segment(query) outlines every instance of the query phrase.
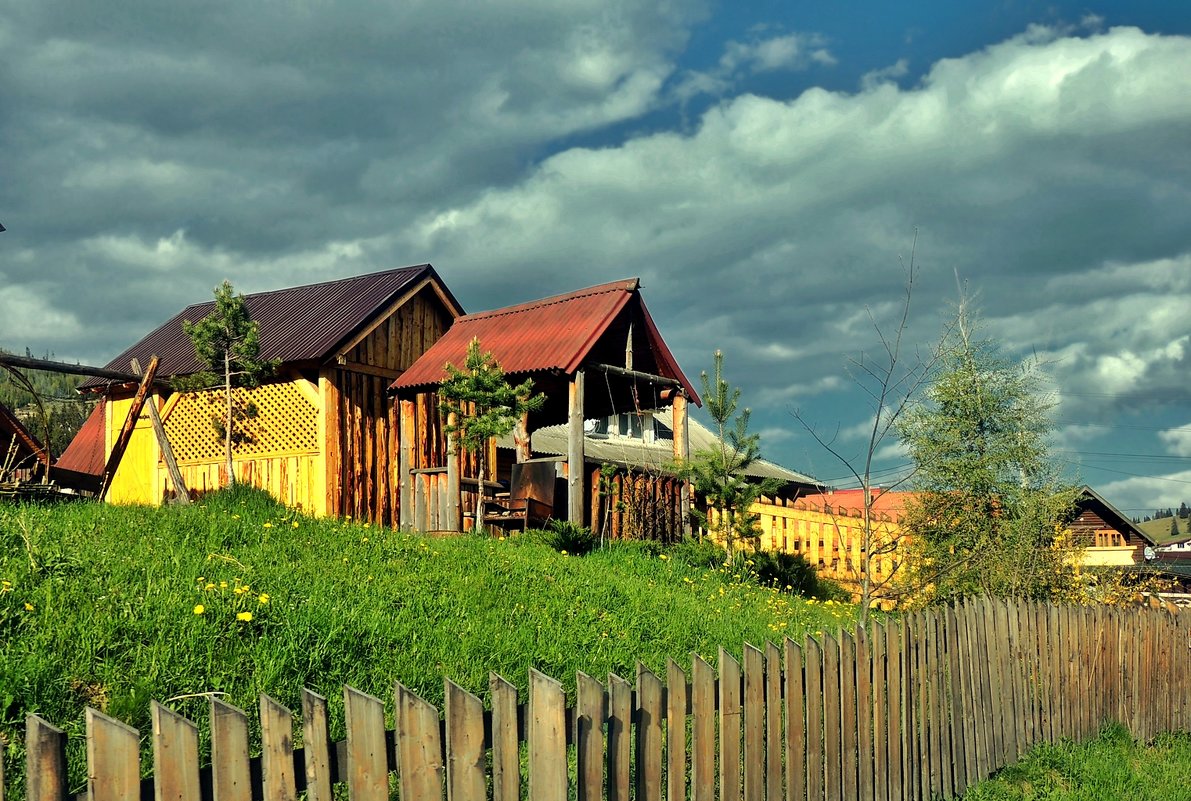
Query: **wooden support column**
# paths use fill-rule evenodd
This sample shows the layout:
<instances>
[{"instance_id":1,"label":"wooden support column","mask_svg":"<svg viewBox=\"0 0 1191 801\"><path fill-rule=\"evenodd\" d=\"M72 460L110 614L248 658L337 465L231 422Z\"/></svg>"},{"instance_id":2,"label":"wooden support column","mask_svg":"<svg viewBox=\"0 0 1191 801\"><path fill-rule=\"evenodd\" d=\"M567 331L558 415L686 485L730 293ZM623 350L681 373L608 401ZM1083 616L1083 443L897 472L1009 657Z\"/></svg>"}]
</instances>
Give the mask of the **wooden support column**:
<instances>
[{"instance_id":1,"label":"wooden support column","mask_svg":"<svg viewBox=\"0 0 1191 801\"><path fill-rule=\"evenodd\" d=\"M190 501L188 492L158 411L155 397L149 397L147 404L152 425L176 495L175 502L181 505L188 505ZM142 375L141 366L138 359L132 358L131 365L133 372L138 376Z\"/></svg>"},{"instance_id":2,"label":"wooden support column","mask_svg":"<svg viewBox=\"0 0 1191 801\"><path fill-rule=\"evenodd\" d=\"M584 394L584 373L579 369L575 374L569 386L568 425L568 521L581 526L583 517L584 471L584 441L583 416Z\"/></svg>"},{"instance_id":3,"label":"wooden support column","mask_svg":"<svg viewBox=\"0 0 1191 801\"><path fill-rule=\"evenodd\" d=\"M446 530L453 531L462 531L460 512L461 493L460 486L460 460L458 442L455 435L452 431L457 421L457 414L453 412L448 415L447 422L448 431L447 438L447 480L445 506L445 520L440 521L440 525Z\"/></svg>"},{"instance_id":4,"label":"wooden support column","mask_svg":"<svg viewBox=\"0 0 1191 801\"><path fill-rule=\"evenodd\" d=\"M688 402L684 393L680 391L675 394L672 410L673 455L675 462L681 464L686 462L689 458ZM690 536L691 532L690 516L691 488L689 480L685 480L681 483L680 492L680 503L681 517L684 536Z\"/></svg>"},{"instance_id":5,"label":"wooden support column","mask_svg":"<svg viewBox=\"0 0 1191 801\"><path fill-rule=\"evenodd\" d=\"M399 515L399 525L404 528L412 527L413 523L413 508L414 478L410 472L413 466L412 454L416 439L415 412L415 402L409 399L399 399L399 433L400 437L398 447L399 455L398 476L400 504Z\"/></svg>"},{"instance_id":6,"label":"wooden support column","mask_svg":"<svg viewBox=\"0 0 1191 801\"><path fill-rule=\"evenodd\" d=\"M515 462L522 463L529 461L531 457L531 440L528 428L528 413L526 411L516 423L513 433L515 448Z\"/></svg>"}]
</instances>

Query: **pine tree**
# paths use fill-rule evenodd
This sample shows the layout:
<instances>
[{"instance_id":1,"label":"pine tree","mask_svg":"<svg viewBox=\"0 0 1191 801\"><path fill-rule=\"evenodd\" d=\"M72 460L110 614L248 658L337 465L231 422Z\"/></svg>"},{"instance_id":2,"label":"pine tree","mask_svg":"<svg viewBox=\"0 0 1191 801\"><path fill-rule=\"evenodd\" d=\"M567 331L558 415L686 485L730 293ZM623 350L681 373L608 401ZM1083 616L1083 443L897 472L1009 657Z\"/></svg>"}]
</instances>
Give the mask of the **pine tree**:
<instances>
[{"instance_id":1,"label":"pine tree","mask_svg":"<svg viewBox=\"0 0 1191 801\"><path fill-rule=\"evenodd\" d=\"M538 410L546 400L543 394L534 395L532 378L516 386L511 386L492 354L482 351L479 339L473 339L469 345L463 370L448 363L445 367L447 376L439 388L440 412L450 420L454 414L454 422L447 423L446 430L458 437L461 445L476 452L478 459L478 477L481 482L481 491L477 493L475 512L475 531L481 531L483 523L483 500L482 483L485 472L486 445L491 438L508 434L524 414Z\"/></svg>"},{"instance_id":2,"label":"pine tree","mask_svg":"<svg viewBox=\"0 0 1191 801\"><path fill-rule=\"evenodd\" d=\"M1072 554L1061 533L1075 497L1075 489L1061 479L1057 462L1050 457L1047 439L1053 428L1049 404L1037 393L1037 369L1033 363L1015 364L1002 357L994 342L976 339L974 326L962 303L938 372L926 392L926 402L905 415L898 429L916 469L914 480L915 498L907 507L905 524L916 552L914 580L918 586L933 585L936 597L944 598L977 594L1043 597L1063 589Z\"/></svg>"},{"instance_id":3,"label":"pine tree","mask_svg":"<svg viewBox=\"0 0 1191 801\"><path fill-rule=\"evenodd\" d=\"M704 497L709 508L715 512L715 521L697 510L691 511L699 525L713 531L721 540L729 556L733 555L736 544L741 541L752 542L756 540L758 516L749 509L761 495L774 493L781 484L775 478L752 482L745 475L746 469L761 458L759 436L748 432L750 413L749 408L739 409L740 389L732 387L722 375L723 353L717 350L714 354L713 379L704 371L701 376L704 404L712 419L716 439L712 446L695 452L681 473L692 481L696 492Z\"/></svg>"},{"instance_id":4,"label":"pine tree","mask_svg":"<svg viewBox=\"0 0 1191 801\"><path fill-rule=\"evenodd\" d=\"M235 294L231 284L226 280L214 290L215 308L207 317L196 323L187 320L182 323L183 329L193 342L197 359L211 370L186 379L181 386L192 389L221 382L224 399L224 413L221 424L216 423L216 430L223 436L228 485L234 485L233 444L237 438L235 431L238 421L254 415L255 410L250 403L238 413L233 398L233 387L254 387L275 369L277 362L260 360L259 325L251 319L244 296Z\"/></svg>"}]
</instances>

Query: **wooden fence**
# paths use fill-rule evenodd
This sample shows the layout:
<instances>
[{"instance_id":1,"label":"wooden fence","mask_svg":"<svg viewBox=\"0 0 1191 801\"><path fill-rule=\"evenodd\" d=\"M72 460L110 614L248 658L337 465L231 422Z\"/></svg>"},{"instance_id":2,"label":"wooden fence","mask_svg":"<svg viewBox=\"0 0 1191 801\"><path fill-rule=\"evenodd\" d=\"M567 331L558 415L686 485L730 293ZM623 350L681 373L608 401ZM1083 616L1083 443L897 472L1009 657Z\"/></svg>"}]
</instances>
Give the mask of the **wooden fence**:
<instances>
[{"instance_id":1,"label":"wooden fence","mask_svg":"<svg viewBox=\"0 0 1191 801\"><path fill-rule=\"evenodd\" d=\"M663 678L638 666L635 686L612 674L605 683L580 672L570 707L558 681L532 670L526 704L520 705L516 688L498 676L491 676L489 705L447 680L443 713L399 684L392 699L396 730L385 730L385 702L350 688L344 688L346 742L330 743L326 700L309 690L302 693L301 748L295 748L292 712L266 696L260 699L261 755L249 758L249 719L241 710L211 701L210 767L200 768L198 728L160 704L152 704L152 779L141 780L139 732L94 710L87 710L87 783L92 801L294 799L302 791L310 801L330 801L336 783L345 783L352 801L398 798L461 801L518 801L524 786L531 801L566 799L737 801L820 799L904 800L951 796L1015 760L1036 742L1093 736L1103 720L1120 720L1143 740L1165 730L1191 730L1191 613L1149 609L1084 608L985 600L876 622L866 631L744 648L741 662L721 649L717 668L695 655L690 673L671 660ZM66 795L65 735L37 716L27 718L27 798L60 800Z\"/></svg>"}]
</instances>

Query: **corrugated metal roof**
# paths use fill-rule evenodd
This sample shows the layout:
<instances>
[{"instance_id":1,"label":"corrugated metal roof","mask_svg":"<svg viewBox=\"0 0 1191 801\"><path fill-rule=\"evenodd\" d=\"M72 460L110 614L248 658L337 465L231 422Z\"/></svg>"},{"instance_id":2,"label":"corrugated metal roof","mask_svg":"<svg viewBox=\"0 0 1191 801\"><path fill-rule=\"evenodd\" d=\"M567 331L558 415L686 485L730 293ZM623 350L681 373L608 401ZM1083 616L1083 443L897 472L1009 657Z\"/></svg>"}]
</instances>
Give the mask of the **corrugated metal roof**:
<instances>
[{"instance_id":1,"label":"corrugated metal roof","mask_svg":"<svg viewBox=\"0 0 1191 801\"><path fill-rule=\"evenodd\" d=\"M661 375L680 381L697 403L698 396L678 366L640 299L638 279L629 279L600 285L527 303L461 317L455 320L448 332L391 385L392 390L411 390L435 385L441 382L446 364L463 365L469 343L478 338L484 351L491 352L503 371L510 375L553 371L565 374L574 373L609 326L630 303L636 300Z\"/></svg>"},{"instance_id":2,"label":"corrugated metal roof","mask_svg":"<svg viewBox=\"0 0 1191 801\"><path fill-rule=\"evenodd\" d=\"M94 475L101 475L105 466L105 409L106 399L101 399L54 465L59 468Z\"/></svg>"},{"instance_id":3,"label":"corrugated metal roof","mask_svg":"<svg viewBox=\"0 0 1191 801\"><path fill-rule=\"evenodd\" d=\"M0 403L0 432L3 436L0 440L0 459L4 458L11 441L16 441L18 459L29 457L43 458L44 450L40 442L28 430L16 415L16 414Z\"/></svg>"},{"instance_id":4,"label":"corrugated metal roof","mask_svg":"<svg viewBox=\"0 0 1191 801\"><path fill-rule=\"evenodd\" d=\"M336 347L367 322L373 319L398 296L425 278L433 278L459 313L463 309L449 292L430 264L424 264L321 283L252 294L244 296L252 318L259 326L262 359L296 362L322 359L333 353ZM128 370L131 358L137 358L145 365L153 354L160 358L158 373L162 377L191 374L205 369L196 360L192 342L182 329L182 321L201 321L214 309L214 300L187 307L109 363L109 369ZM106 386L104 379L90 379L80 387L86 389Z\"/></svg>"}]
</instances>

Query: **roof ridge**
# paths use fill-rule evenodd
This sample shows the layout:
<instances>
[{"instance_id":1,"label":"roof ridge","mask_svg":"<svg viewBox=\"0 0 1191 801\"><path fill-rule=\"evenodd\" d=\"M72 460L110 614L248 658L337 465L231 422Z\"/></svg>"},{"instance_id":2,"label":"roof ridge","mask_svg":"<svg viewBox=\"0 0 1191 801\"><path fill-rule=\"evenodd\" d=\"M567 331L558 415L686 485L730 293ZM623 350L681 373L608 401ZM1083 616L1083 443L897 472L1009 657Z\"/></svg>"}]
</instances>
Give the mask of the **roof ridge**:
<instances>
[{"instance_id":1,"label":"roof ridge","mask_svg":"<svg viewBox=\"0 0 1191 801\"><path fill-rule=\"evenodd\" d=\"M596 295L619 291L632 292L639 288L640 278L629 278L597 285L574 291L513 305L466 315L459 320L470 320L496 317L519 313Z\"/></svg>"}]
</instances>

